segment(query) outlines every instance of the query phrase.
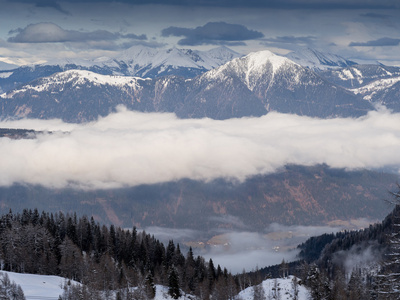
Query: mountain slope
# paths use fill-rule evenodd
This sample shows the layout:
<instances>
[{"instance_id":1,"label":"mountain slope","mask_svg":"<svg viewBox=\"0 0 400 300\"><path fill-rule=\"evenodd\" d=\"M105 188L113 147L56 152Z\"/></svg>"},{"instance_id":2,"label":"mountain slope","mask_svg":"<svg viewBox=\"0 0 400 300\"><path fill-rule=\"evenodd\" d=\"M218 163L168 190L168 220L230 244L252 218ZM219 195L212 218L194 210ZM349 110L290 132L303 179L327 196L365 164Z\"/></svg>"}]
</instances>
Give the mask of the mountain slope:
<instances>
[{"instance_id":1,"label":"mountain slope","mask_svg":"<svg viewBox=\"0 0 400 300\"><path fill-rule=\"evenodd\" d=\"M295 63L286 58L275 55L268 51L252 53L244 57L235 59L222 66L193 79L193 86L189 98L197 113L194 117L201 117L206 116L214 118L226 118L221 116L235 112L234 116L250 115L240 113L241 105L252 111L251 115L262 115L270 111L275 111L323 118L341 116L359 116L364 114L373 107L370 104L353 95L349 92L325 81L314 72ZM210 115L206 109L211 105L220 116Z\"/></svg>"},{"instance_id":2,"label":"mountain slope","mask_svg":"<svg viewBox=\"0 0 400 300\"><path fill-rule=\"evenodd\" d=\"M393 77L384 79L380 79L373 82L369 84L356 89L350 90L357 94L362 95L364 99L376 104L383 105L388 108L396 112L400 111L400 76L398 77Z\"/></svg>"},{"instance_id":3,"label":"mountain slope","mask_svg":"<svg viewBox=\"0 0 400 300\"><path fill-rule=\"evenodd\" d=\"M387 79L396 77L400 76L400 68L398 67L387 66L379 65L357 65L339 69L319 71L318 74L330 82L336 84L345 88L359 88L366 85L370 84L376 80Z\"/></svg>"},{"instance_id":4,"label":"mountain slope","mask_svg":"<svg viewBox=\"0 0 400 300\"><path fill-rule=\"evenodd\" d=\"M347 67L358 64L356 62L349 60L335 54L329 53L324 52L309 48L300 48L285 55L286 57L299 64L305 67L315 70L320 70L333 69Z\"/></svg>"}]
</instances>

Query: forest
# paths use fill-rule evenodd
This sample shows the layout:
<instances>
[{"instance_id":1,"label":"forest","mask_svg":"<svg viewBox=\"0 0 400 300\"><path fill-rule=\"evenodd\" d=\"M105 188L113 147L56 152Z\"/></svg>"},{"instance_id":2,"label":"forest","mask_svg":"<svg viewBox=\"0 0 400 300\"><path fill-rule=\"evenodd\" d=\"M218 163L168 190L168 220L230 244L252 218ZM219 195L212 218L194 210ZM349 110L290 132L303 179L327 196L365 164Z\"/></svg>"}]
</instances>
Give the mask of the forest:
<instances>
[{"instance_id":1,"label":"forest","mask_svg":"<svg viewBox=\"0 0 400 300\"><path fill-rule=\"evenodd\" d=\"M116 299L151 299L155 297L155 284L168 287L168 294L176 300L183 295L191 295L197 299L236 299L239 292L250 286L256 286L265 279L283 277L294 275L299 279L298 284L308 286L312 299L347 299L400 299L400 205L396 205L394 209L382 222L361 230L339 232L335 234L326 234L311 238L299 246L300 253L297 261L287 262L245 273L233 275L219 265L215 266L212 259L206 261L202 256L194 256L192 249L183 254L179 245L170 240L166 245L144 231L139 231L135 228L128 230L117 227L101 225L91 218L85 216L77 218L77 214L49 213L26 209L19 213L8 212L0 217L0 252L3 270L13 272L62 276L69 280L65 287L65 294L59 300L74 299L108 299L110 295L116 295ZM0 282L1 287L0 292L17 295L6 299L25 299L17 297L21 291L4 277ZM254 300L267 299L265 295L254 288ZM360 259L349 268L347 261L356 258ZM366 260L366 253L372 254L372 259ZM77 285L68 283L73 281L81 283Z\"/></svg>"},{"instance_id":2,"label":"forest","mask_svg":"<svg viewBox=\"0 0 400 300\"><path fill-rule=\"evenodd\" d=\"M179 244L175 244L172 240L166 246L145 231L139 232L134 228L126 230L113 226L101 226L92 218L60 213L51 214L43 212L41 214L36 210L25 210L21 213L14 214L10 212L0 217L0 251L3 262L3 270L23 273L57 275L82 283L75 292L85 293L85 299L104 299L99 295L119 290L124 299L150 299L154 297L156 283L168 287L170 296L178 299L182 292L197 296L202 299L231 299L245 283L219 266L215 266L211 258L208 262L200 256L194 257L191 247L186 255L181 252ZM131 293L130 287L140 287Z\"/></svg>"}]
</instances>

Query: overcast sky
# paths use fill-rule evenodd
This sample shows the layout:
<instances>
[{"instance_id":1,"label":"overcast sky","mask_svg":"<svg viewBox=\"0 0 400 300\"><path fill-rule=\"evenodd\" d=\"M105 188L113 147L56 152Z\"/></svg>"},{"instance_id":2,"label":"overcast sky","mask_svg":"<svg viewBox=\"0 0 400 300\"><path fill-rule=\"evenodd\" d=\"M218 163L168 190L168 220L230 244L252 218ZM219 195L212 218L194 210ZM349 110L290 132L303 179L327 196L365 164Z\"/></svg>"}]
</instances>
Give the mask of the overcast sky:
<instances>
[{"instance_id":1,"label":"overcast sky","mask_svg":"<svg viewBox=\"0 0 400 300\"><path fill-rule=\"evenodd\" d=\"M335 53L354 60L377 60L390 65L400 65L400 2L396 0L228 0L213 1L209 0L119 0L115 1L89 0L84 1L72 0L0 0L0 61L21 64L43 62L61 57L74 58L94 58L104 56L114 56L118 52L134 45L147 45L153 47L173 47L199 49L209 49L221 45L225 45L243 54L263 49L269 49L283 54L297 47L310 47Z\"/></svg>"}]
</instances>

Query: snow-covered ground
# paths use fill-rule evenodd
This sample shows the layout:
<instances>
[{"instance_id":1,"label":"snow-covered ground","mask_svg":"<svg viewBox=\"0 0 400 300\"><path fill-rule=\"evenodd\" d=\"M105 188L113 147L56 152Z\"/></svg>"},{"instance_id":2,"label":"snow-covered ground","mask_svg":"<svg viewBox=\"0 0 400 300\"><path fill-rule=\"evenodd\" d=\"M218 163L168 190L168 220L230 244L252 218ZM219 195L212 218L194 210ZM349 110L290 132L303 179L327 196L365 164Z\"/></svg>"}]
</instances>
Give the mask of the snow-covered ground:
<instances>
[{"instance_id":1,"label":"snow-covered ground","mask_svg":"<svg viewBox=\"0 0 400 300\"><path fill-rule=\"evenodd\" d=\"M35 300L39 299L44 300L57 300L59 296L63 294L63 287L66 281L64 278L57 276L25 274L1 271L2 273L7 273L11 282L13 281L21 287L27 300Z\"/></svg>"},{"instance_id":2,"label":"snow-covered ground","mask_svg":"<svg viewBox=\"0 0 400 300\"><path fill-rule=\"evenodd\" d=\"M66 283L66 279L58 276L23 274L1 271L8 274L10 280L21 286L22 289L27 300L57 300L59 296L63 294L63 287ZM263 281L262 285L266 299L273 299L274 292L279 293L281 300L293 300L294 298L293 276L289 276L288 278L270 279ZM172 300L173 298L168 295L168 288L157 284L155 300ZM238 294L238 300L252 300L254 297L254 287L249 287ZM309 291L304 286L298 285L298 300L305 300L309 299ZM180 300L195 299L195 297L191 295L184 295L178 299Z\"/></svg>"},{"instance_id":3,"label":"snow-covered ground","mask_svg":"<svg viewBox=\"0 0 400 300\"><path fill-rule=\"evenodd\" d=\"M268 279L262 282L262 286L264 291L264 295L266 299L272 299L291 300L295 299L293 280L294 276L290 276L286 278ZM254 300L254 287L250 287L240 292L237 299L244 300ZM307 288L298 284L298 289L297 300L305 300L309 299L309 292Z\"/></svg>"},{"instance_id":4,"label":"snow-covered ground","mask_svg":"<svg viewBox=\"0 0 400 300\"><path fill-rule=\"evenodd\" d=\"M1 271L3 273L7 273L11 282L13 281L21 287L27 300L57 300L59 296L63 294L63 287L67 281L65 278L57 276L40 275L28 274L23 274L11 272ZM168 289L167 287L156 285L156 295L155 300L172 300L173 298L168 295ZM190 299L186 296L182 296L179 300Z\"/></svg>"}]
</instances>

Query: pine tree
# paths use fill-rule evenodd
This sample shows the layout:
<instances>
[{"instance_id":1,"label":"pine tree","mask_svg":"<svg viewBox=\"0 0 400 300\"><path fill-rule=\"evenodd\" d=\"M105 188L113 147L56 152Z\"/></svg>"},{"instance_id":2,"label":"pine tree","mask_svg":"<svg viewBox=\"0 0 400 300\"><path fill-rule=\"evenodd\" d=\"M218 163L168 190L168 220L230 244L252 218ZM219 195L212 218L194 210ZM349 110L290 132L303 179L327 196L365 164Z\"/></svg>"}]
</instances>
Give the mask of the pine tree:
<instances>
[{"instance_id":1,"label":"pine tree","mask_svg":"<svg viewBox=\"0 0 400 300\"><path fill-rule=\"evenodd\" d=\"M172 298L177 299L181 296L181 292L180 290L178 273L174 266L173 265L170 269L170 270L168 278L168 293Z\"/></svg>"},{"instance_id":2,"label":"pine tree","mask_svg":"<svg viewBox=\"0 0 400 300\"><path fill-rule=\"evenodd\" d=\"M261 283L257 285L254 285L253 288L253 300L266 300L265 293L263 288L263 284Z\"/></svg>"}]
</instances>

